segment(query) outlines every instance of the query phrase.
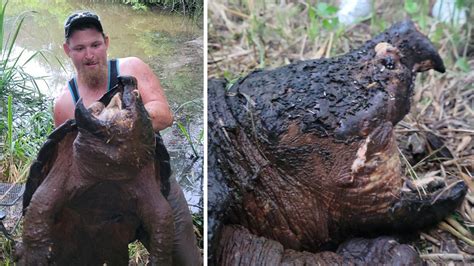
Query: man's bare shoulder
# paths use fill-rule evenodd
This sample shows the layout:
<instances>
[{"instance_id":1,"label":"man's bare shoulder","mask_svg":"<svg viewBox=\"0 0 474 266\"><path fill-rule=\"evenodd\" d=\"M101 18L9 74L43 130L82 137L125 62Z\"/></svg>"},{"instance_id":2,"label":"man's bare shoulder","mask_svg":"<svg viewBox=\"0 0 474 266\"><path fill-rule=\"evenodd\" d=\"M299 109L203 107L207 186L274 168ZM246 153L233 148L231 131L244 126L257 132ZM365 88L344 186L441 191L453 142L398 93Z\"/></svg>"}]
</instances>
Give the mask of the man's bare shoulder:
<instances>
[{"instance_id":1,"label":"man's bare shoulder","mask_svg":"<svg viewBox=\"0 0 474 266\"><path fill-rule=\"evenodd\" d=\"M74 118L74 105L71 94L70 93L67 86L65 86L62 90L60 94L56 97L54 105L54 119L55 125L56 127L65 122L66 120Z\"/></svg>"},{"instance_id":2,"label":"man's bare shoulder","mask_svg":"<svg viewBox=\"0 0 474 266\"><path fill-rule=\"evenodd\" d=\"M150 67L142 60L136 57L129 57L125 58L119 59L120 75L131 75L138 79L138 87L144 104L153 122L153 128L156 130L161 130L171 125L173 121L173 116L170 109L165 95L158 78Z\"/></svg>"},{"instance_id":3,"label":"man's bare shoulder","mask_svg":"<svg viewBox=\"0 0 474 266\"><path fill-rule=\"evenodd\" d=\"M121 74L129 75L132 74L145 70L150 70L150 68L144 61L137 57L128 57L124 58L120 58L119 61L119 65Z\"/></svg>"}]
</instances>

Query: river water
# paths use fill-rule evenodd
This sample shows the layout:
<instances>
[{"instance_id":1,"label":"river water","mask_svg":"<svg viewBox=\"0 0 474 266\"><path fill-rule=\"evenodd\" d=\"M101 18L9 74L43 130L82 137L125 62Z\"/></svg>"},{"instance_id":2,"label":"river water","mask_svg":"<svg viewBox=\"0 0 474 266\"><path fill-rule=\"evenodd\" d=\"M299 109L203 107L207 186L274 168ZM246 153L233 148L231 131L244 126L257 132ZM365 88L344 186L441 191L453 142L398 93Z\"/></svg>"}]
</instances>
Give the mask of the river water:
<instances>
[{"instance_id":1,"label":"river water","mask_svg":"<svg viewBox=\"0 0 474 266\"><path fill-rule=\"evenodd\" d=\"M37 51L42 51L47 60L37 57L25 65L25 70L34 76L45 78L39 84L42 91L51 98L56 97L74 73L73 65L63 51L62 46L64 39L64 21L70 13L76 10L92 10L100 16L106 34L110 36L109 58L117 58L131 56L137 56L150 65L161 82L175 115L174 126L161 132L171 156L172 169L176 178L181 184L193 212L201 211L202 199L203 140L201 136L203 129L203 37L202 21L172 13L161 12L156 10L143 11L134 9L117 1L38 0L15 0L8 3L7 8L6 33L15 23L15 18L22 13L26 16L16 43L15 53L19 54L24 49L25 58ZM190 140L186 139L184 132L177 127L178 121L190 135ZM192 143L199 157L197 160L190 143Z\"/></svg>"}]
</instances>

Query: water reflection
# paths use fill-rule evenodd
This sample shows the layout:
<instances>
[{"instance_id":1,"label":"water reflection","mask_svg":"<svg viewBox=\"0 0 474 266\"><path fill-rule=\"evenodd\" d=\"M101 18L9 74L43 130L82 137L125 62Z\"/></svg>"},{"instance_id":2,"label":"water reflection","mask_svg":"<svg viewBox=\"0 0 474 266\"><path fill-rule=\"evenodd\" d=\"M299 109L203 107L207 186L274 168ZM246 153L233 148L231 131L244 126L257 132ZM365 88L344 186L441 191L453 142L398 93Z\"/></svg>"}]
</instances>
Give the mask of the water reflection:
<instances>
[{"instance_id":1,"label":"water reflection","mask_svg":"<svg viewBox=\"0 0 474 266\"><path fill-rule=\"evenodd\" d=\"M130 56L136 56L155 67L155 72L159 71L159 67L166 68L167 64L171 64L192 58L195 65L190 72L194 73L196 66L201 69L197 69L201 78L194 81L202 88L202 51L200 56L192 52L184 58L183 51L189 47L191 42L202 36L202 29L197 22L187 17L167 13L136 11L125 5L120 4L115 1L110 2L50 0L42 1L17 0L14 5L10 4L7 8L7 14L10 18L6 24L11 27L14 21L13 17L26 11L34 11L28 13L18 39L18 45L32 51L44 50L51 55L49 63L40 59L39 64L54 78L59 80L53 84L62 84L54 90L60 90L62 85L73 74L73 66L64 53L62 47L64 39L64 21L73 10L92 10L100 16L106 33L110 36L111 44L109 50L109 57L116 58ZM202 96L202 90L188 91L189 97L184 101ZM172 102L181 103L179 96L170 100ZM169 77L161 75L167 79L162 83L173 82ZM64 64L66 72L61 68L60 64ZM186 64L182 66L186 70Z\"/></svg>"},{"instance_id":2,"label":"water reflection","mask_svg":"<svg viewBox=\"0 0 474 266\"><path fill-rule=\"evenodd\" d=\"M117 1L37 0L17 0L8 4L7 11L6 32L15 25L15 17L24 12L28 12L16 43L15 53L19 54L25 48L28 55L38 51L43 51L47 58L48 62L39 58L30 62L25 66L25 70L35 76L45 76L45 83L40 83L42 90L52 97L57 96L74 73L72 64L63 51L62 45L64 41L64 28L63 24L68 15L75 10L92 10L100 16L105 31L110 37L109 58L117 58L131 56L137 56L149 64L160 79L171 106L175 110L184 103L202 97L203 85L203 67L202 22L186 17L175 14L162 13L157 11L135 11L129 6L121 4ZM187 192L186 196L191 203L198 206L201 196L202 162L195 163L190 171L181 175L183 166L190 163L189 153L191 149L185 138L175 126L161 133L171 153L174 173L179 174L178 178L185 180L181 183ZM202 106L197 105L192 108L186 108L186 114L174 114L179 118L185 116L190 117L190 133L195 139L203 127L202 116ZM200 151L202 157L202 147Z\"/></svg>"}]
</instances>

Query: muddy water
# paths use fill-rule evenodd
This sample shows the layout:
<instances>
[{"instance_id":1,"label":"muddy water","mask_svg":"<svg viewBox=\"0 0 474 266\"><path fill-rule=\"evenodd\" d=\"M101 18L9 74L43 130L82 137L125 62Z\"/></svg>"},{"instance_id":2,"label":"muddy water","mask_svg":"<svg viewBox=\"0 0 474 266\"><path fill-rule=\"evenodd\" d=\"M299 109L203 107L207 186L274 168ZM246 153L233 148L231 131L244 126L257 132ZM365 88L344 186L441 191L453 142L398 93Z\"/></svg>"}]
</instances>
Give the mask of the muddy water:
<instances>
[{"instance_id":1,"label":"muddy water","mask_svg":"<svg viewBox=\"0 0 474 266\"><path fill-rule=\"evenodd\" d=\"M110 38L110 47L108 51L109 58L117 58L136 55L150 65L159 78L175 114L176 121L180 122L190 134L191 142L185 138L183 133L176 125L162 132L172 159L173 172L185 191L186 196L194 211L199 211L202 200L202 158L203 154L202 143L199 138L203 128L202 112L203 78L203 67L202 22L183 16L161 12L156 10L142 11L133 10L130 6L121 4L117 1L108 1L46 0L40 1L16 0L10 2L7 7L6 29L11 28L14 23L15 16L24 12L28 12L17 41L16 54L25 49L25 55L42 50L48 60L38 58L28 63L25 67L26 71L35 76L44 76L44 82L39 82L42 91L53 98L59 93L73 74L74 68L62 49L64 38L64 21L70 13L76 10L92 10L100 16L105 32ZM196 160L190 144L194 145L200 158Z\"/></svg>"}]
</instances>

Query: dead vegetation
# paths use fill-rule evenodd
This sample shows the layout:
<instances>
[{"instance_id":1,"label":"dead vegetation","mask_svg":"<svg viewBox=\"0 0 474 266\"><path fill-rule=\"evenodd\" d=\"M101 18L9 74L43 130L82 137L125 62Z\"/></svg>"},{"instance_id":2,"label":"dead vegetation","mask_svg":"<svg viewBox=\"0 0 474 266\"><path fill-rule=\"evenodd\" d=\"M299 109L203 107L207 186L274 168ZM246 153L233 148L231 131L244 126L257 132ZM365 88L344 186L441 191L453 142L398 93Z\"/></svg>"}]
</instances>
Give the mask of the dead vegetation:
<instances>
[{"instance_id":1,"label":"dead vegetation","mask_svg":"<svg viewBox=\"0 0 474 266\"><path fill-rule=\"evenodd\" d=\"M344 26L337 21L331 5L337 6L338 2L332 1L328 3L329 8L318 1L258 1L214 0L208 2L208 77L223 77L231 81L258 68L273 68L300 60L337 56L357 47L394 22L410 17L420 26L421 31L427 35L439 49L439 52L445 63L447 71L443 74L431 71L418 76L410 114L398 125L397 130L401 155L405 164L407 178L415 178L423 180L418 182L430 183L440 179L449 184L461 179L468 184L469 190L465 200L457 211L434 228L419 233L418 239L412 242L425 261L430 263L467 262L474 262L474 181L472 172L474 165L474 113L473 109L474 97L474 39L473 4L465 0L464 5L471 10L471 18L462 26L438 22L429 14L434 1L419 1L416 11L412 6L406 6L414 1L374 1L372 16L353 26Z\"/></svg>"}]
</instances>

